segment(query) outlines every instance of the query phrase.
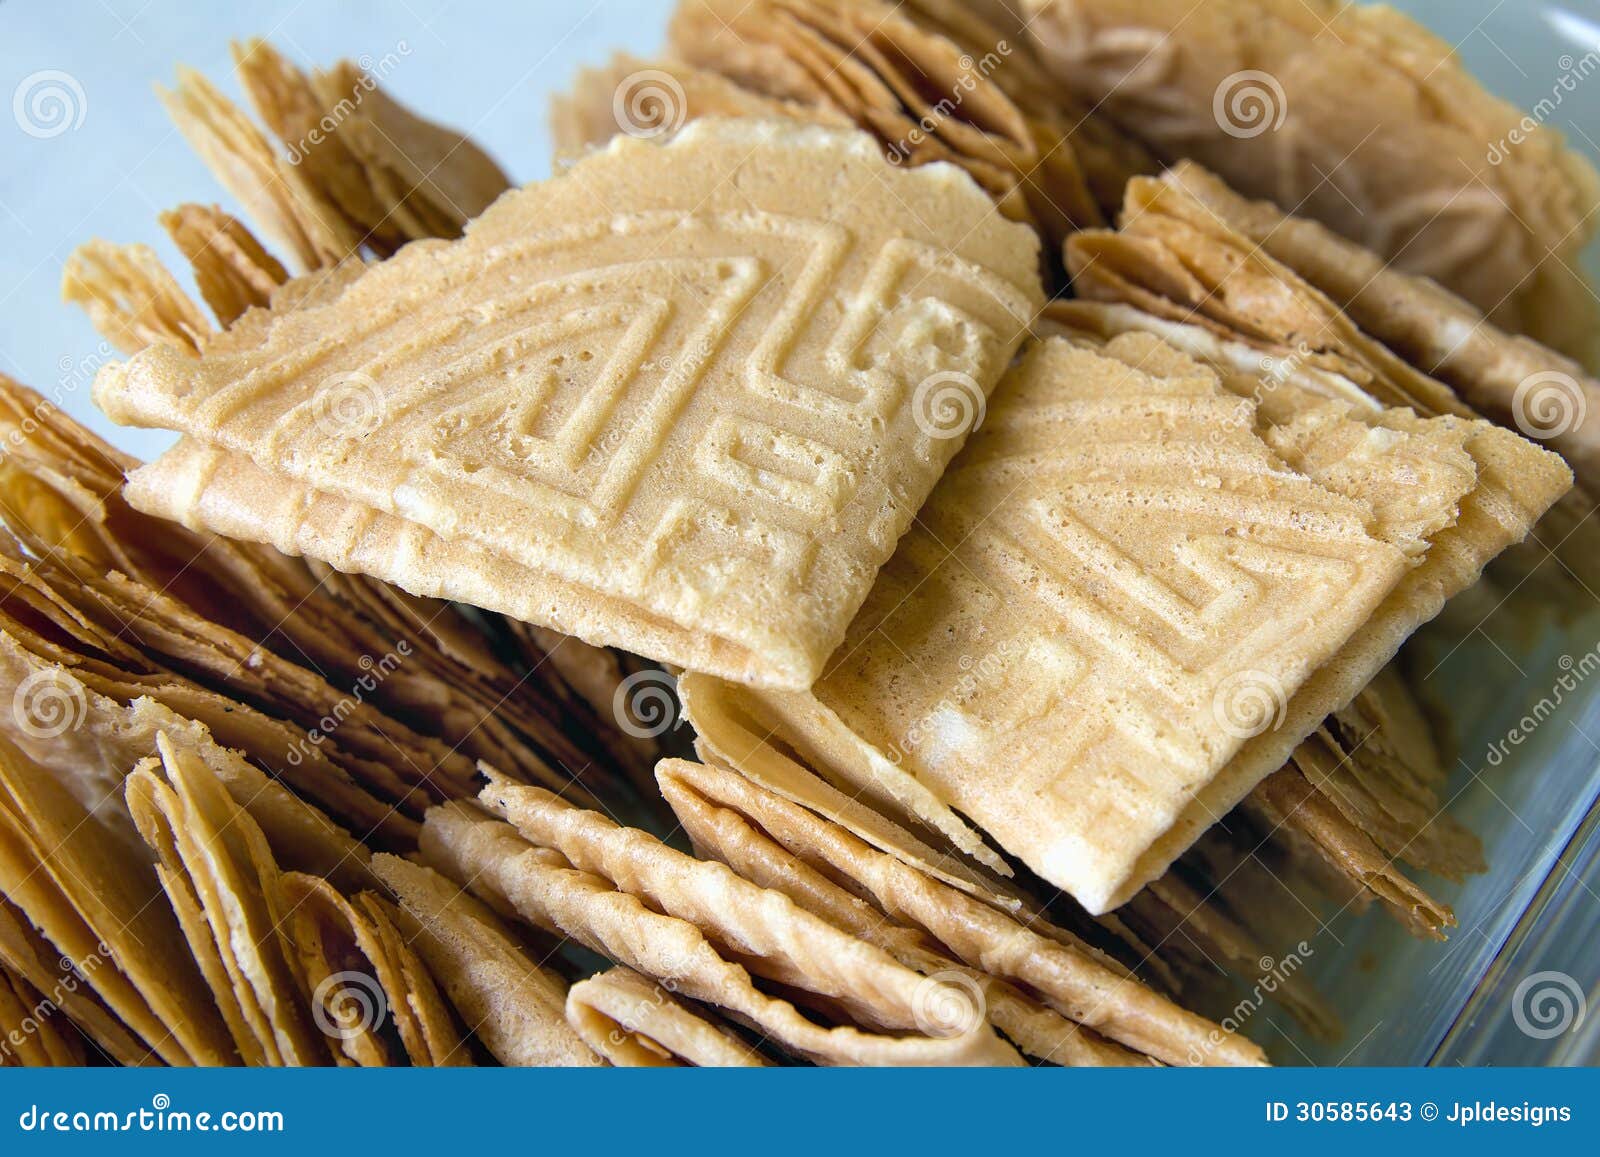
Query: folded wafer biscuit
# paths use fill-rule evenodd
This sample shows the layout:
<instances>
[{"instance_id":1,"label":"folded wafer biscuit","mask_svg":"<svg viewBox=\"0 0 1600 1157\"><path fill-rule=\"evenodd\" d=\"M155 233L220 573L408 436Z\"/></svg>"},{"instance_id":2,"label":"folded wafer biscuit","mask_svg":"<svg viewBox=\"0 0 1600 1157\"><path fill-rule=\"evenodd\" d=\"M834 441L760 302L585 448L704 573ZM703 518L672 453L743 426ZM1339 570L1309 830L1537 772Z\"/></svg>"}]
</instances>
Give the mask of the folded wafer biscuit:
<instances>
[{"instance_id":1,"label":"folded wafer biscuit","mask_svg":"<svg viewBox=\"0 0 1600 1157\"><path fill-rule=\"evenodd\" d=\"M1335 712L1295 750L1288 763L1256 787L1239 807L1253 823L1240 839L1246 847L1268 838L1318 891L1357 909L1376 899L1414 935L1439 939L1457 921L1452 907L1435 896L1430 885L1406 876L1405 866L1456 881L1487 868L1479 839L1444 808L1445 772L1416 705L1392 662L1344 709ZM1303 806L1285 807L1284 798L1300 800ZM1214 880L1216 874L1205 870L1200 878Z\"/></svg>"},{"instance_id":2,"label":"folded wafer biscuit","mask_svg":"<svg viewBox=\"0 0 1600 1157\"><path fill-rule=\"evenodd\" d=\"M406 939L425 959L469 1029L502 1064L516 1066L595 1066L601 1060L564 1019L565 982L526 951L496 916L458 884L427 868L385 853L374 858L374 868L400 902L400 924Z\"/></svg>"},{"instance_id":3,"label":"folded wafer biscuit","mask_svg":"<svg viewBox=\"0 0 1600 1157\"><path fill-rule=\"evenodd\" d=\"M161 223L193 269L198 290L223 327L231 326L248 308L268 306L273 292L288 280L288 273L243 224L214 206L186 204L160 215Z\"/></svg>"},{"instance_id":4,"label":"folded wafer biscuit","mask_svg":"<svg viewBox=\"0 0 1600 1157\"><path fill-rule=\"evenodd\" d=\"M941 482L811 695L761 695L764 726L782 722L813 737L807 746L870 750L857 767L829 769L949 832L952 808L1094 912L1112 907L1147 879L1141 859L1248 740L1275 724L1275 709L1356 634L1409 567L1400 545L1386 540L1369 504L1336 493L1286 466L1256 434L1254 406L1224 390L1212 372L1150 339L1111 345L1104 356L1051 339L1036 346L1007 382L972 445Z\"/></svg>"},{"instance_id":5,"label":"folded wafer biscuit","mask_svg":"<svg viewBox=\"0 0 1600 1157\"><path fill-rule=\"evenodd\" d=\"M567 994L567 1017L586 1042L614 1065L629 1067L659 1067L688 1064L698 1067L759 1067L768 1062L735 1034L679 1001L666 989L626 967L616 967L573 985Z\"/></svg>"},{"instance_id":6,"label":"folded wafer biscuit","mask_svg":"<svg viewBox=\"0 0 1600 1157\"><path fill-rule=\"evenodd\" d=\"M128 509L117 489L127 463L36 395L0 380L0 424L14 449L0 466L6 532L0 535L0 628L7 657L63 665L84 688L125 705L145 695L198 722L361 832L408 846L406 806L419 815L429 795L455 781L459 795L471 779L471 758L456 749L497 751L536 775L549 767L504 725L519 712L511 705L504 721L490 718L490 704L506 702L505 690L473 696L475 676L443 681L433 651L410 628L393 635L333 600L302 564L260 548L194 538L179 528ZM258 593L257 603L241 603L234 594L241 583ZM498 665L487 660L478 670L490 675Z\"/></svg>"},{"instance_id":7,"label":"folded wafer biscuit","mask_svg":"<svg viewBox=\"0 0 1600 1157\"><path fill-rule=\"evenodd\" d=\"M89 242L75 249L63 269L62 297L83 307L99 330L124 353L136 353L154 341L168 338L193 346L214 331L211 323L187 296L149 247L140 245L119 247L100 242Z\"/></svg>"},{"instance_id":8,"label":"folded wafer biscuit","mask_svg":"<svg viewBox=\"0 0 1600 1157\"><path fill-rule=\"evenodd\" d=\"M374 253L387 255L411 239L458 236L465 225L510 186L510 182L494 161L466 136L418 117L396 101L368 74L348 60L307 75L264 40L258 38L232 45L235 70L256 113L288 150L288 159L336 210L349 234Z\"/></svg>"},{"instance_id":9,"label":"folded wafer biscuit","mask_svg":"<svg viewBox=\"0 0 1600 1157\"><path fill-rule=\"evenodd\" d=\"M0 747L27 763L16 813L0 810L0 872L11 871L9 818L25 819L28 833L56 834L31 873L4 881L20 912L0 911L0 964L46 990L105 1055L123 1064L248 1061L252 1063L463 1064L473 1058L428 966L410 949L417 932L400 935L364 845L238 755L215 746L205 728L145 698L124 707L89 690L67 671L45 665L0 635L0 684L19 688ZM173 1051L177 1042L191 1039L221 1009L232 1047L198 1055ZM176 915L177 923L156 948L127 946L127 934L153 938ZM137 995L159 983L167 997L141 1005Z\"/></svg>"},{"instance_id":10,"label":"folded wafer biscuit","mask_svg":"<svg viewBox=\"0 0 1600 1157\"><path fill-rule=\"evenodd\" d=\"M895 165L947 160L966 169L1010 217L1034 225L1053 244L1070 231L1102 221L1128 175L1155 167L1146 154L1107 129L1088 106L1082 106L1037 62L1024 35L998 32L981 15L941 3L909 7L872 0L684 0L675 13L669 31L671 50L700 77L708 73L741 92L782 103L786 115L843 117L875 136ZM750 115L727 90L696 79L673 90L659 82L650 90L671 108L674 120L701 115L700 108L722 106L729 115ZM637 129L604 105L613 98L595 83L583 82L563 112L587 104L585 121L598 134ZM636 86L632 76L614 90L618 101ZM683 66L669 62L655 73L678 76Z\"/></svg>"},{"instance_id":11,"label":"folded wafer biscuit","mask_svg":"<svg viewBox=\"0 0 1600 1157\"><path fill-rule=\"evenodd\" d=\"M700 121L664 146L623 138L558 179L503 199L452 246L421 244L368 269L329 300L289 310L197 360L160 345L102 373L96 397L118 420L176 427L196 440L257 463L288 492L333 510L274 513L273 542L426 594L454 596L598 641L738 678L782 686L807 685L964 431L939 428L923 410L953 384L976 405L998 379L1039 299L1031 236L995 218L987 199L951 168L893 172L864 138L774 122ZM161 497L136 486L133 499L165 515L197 522L205 486ZM448 559L457 546L478 548L505 566L471 573Z\"/></svg>"},{"instance_id":12,"label":"folded wafer biscuit","mask_svg":"<svg viewBox=\"0 0 1600 1157\"><path fill-rule=\"evenodd\" d=\"M267 839L193 754L158 736L159 760L148 760L130 774L125 788L128 810L159 861L157 871L184 938L230 1031L238 1058L249 1065L306 1065L331 1063L333 1042L319 1030L303 997L303 983L284 922L289 911Z\"/></svg>"},{"instance_id":13,"label":"folded wafer biscuit","mask_svg":"<svg viewBox=\"0 0 1600 1157\"><path fill-rule=\"evenodd\" d=\"M941 1016L986 1016L1032 1057L1064 1064L1137 1064L1146 1055L1171 1064L1259 1064L1263 1056L1251 1043L1167 1002L1115 964L1035 912L1014 916L979 898L953 889L895 855L877 850L816 812L770 791L730 768L668 759L657 769L662 788L701 853L716 856L749 878L790 895L799 904L889 951L904 963L950 986L938 996L956 1003Z\"/></svg>"},{"instance_id":14,"label":"folded wafer biscuit","mask_svg":"<svg viewBox=\"0 0 1600 1157\"><path fill-rule=\"evenodd\" d=\"M548 793L527 794L487 769L491 781L483 798L511 822L502 822L460 803L433 810L424 828L424 853L434 863L502 911L513 911L537 926L559 932L688 998L714 1006L791 1053L826 1064L1020 1064L1020 1058L981 1018L949 1028L930 1027L920 1007L927 991L923 978L881 950L797 906L787 896L745 880L720 863L703 861L673 850L643 831L618 826L598 813L570 807ZM783 996L770 995L754 978L776 985Z\"/></svg>"},{"instance_id":15,"label":"folded wafer biscuit","mask_svg":"<svg viewBox=\"0 0 1600 1157\"><path fill-rule=\"evenodd\" d=\"M1283 213L1270 203L1247 200L1199 165L1185 161L1163 173L1162 183L1182 190L1197 207L1219 219L1326 295L1362 329L1415 367L1448 385L1473 409L1561 453L1590 492L1600 491L1600 384L1576 362L1528 338L1503 331L1474 306L1434 282L1393 267L1371 251L1341 237L1315 221Z\"/></svg>"},{"instance_id":16,"label":"folded wafer biscuit","mask_svg":"<svg viewBox=\"0 0 1600 1157\"><path fill-rule=\"evenodd\" d=\"M557 163L575 161L591 148L604 145L620 132L643 136L655 136L675 132L686 122L704 117L786 118L847 128L853 122L829 107L769 96L710 70L678 61L647 61L620 53L604 66L580 69L569 91L553 97L550 119Z\"/></svg>"},{"instance_id":17,"label":"folded wafer biscuit","mask_svg":"<svg viewBox=\"0 0 1600 1157\"><path fill-rule=\"evenodd\" d=\"M234 44L234 65L251 103L283 147L282 151L207 79L191 70L181 68L175 89L159 92L173 120L206 164L261 228L305 271L330 266L363 248L384 256L410 239L459 235L462 226L509 186L507 178L484 152L462 135L419 118L393 100L373 78L348 61L307 75L261 39Z\"/></svg>"},{"instance_id":18,"label":"folded wafer biscuit","mask_svg":"<svg viewBox=\"0 0 1600 1157\"><path fill-rule=\"evenodd\" d=\"M88 807L69 789L70 780L38 765L8 740L0 740L0 890L90 985L119 1020L141 1039L146 1049L168 1064L225 1064L233 1056L225 1028L187 951L171 910L162 902L160 886L148 855L124 834L125 817L115 799Z\"/></svg>"},{"instance_id":19,"label":"folded wafer biscuit","mask_svg":"<svg viewBox=\"0 0 1600 1157\"><path fill-rule=\"evenodd\" d=\"M0 1067L83 1066L86 1059L83 1036L61 1013L53 1001L43 995L19 973L0 963Z\"/></svg>"},{"instance_id":20,"label":"folded wafer biscuit","mask_svg":"<svg viewBox=\"0 0 1600 1157\"><path fill-rule=\"evenodd\" d=\"M386 897L368 889L345 896L327 877L282 870L272 838L213 772L215 758L171 735L157 735L159 758L143 761L126 780L127 808L159 861L156 869L186 941L233 1036L239 1057L249 1064L431 1065L472 1063L472 1053L424 958L413 946L417 933L401 934L402 916Z\"/></svg>"},{"instance_id":21,"label":"folded wafer biscuit","mask_svg":"<svg viewBox=\"0 0 1600 1157\"><path fill-rule=\"evenodd\" d=\"M398 915L388 901L373 891L346 898L324 878L300 873L284 873L279 879L288 935L304 984L311 994L313 1020L336 1040L340 1053L359 1066L386 1066L404 1061L413 1066L469 1065L473 1059L461 1031L427 968L396 927ZM399 1036L397 1048L390 1036Z\"/></svg>"},{"instance_id":22,"label":"folded wafer biscuit","mask_svg":"<svg viewBox=\"0 0 1600 1157\"><path fill-rule=\"evenodd\" d=\"M1429 276L1489 313L1494 322L1590 362L1596 357L1594 296L1578 269L1577 256L1594 233L1600 174L1548 124L1535 125L1518 109L1491 95L1463 68L1452 47L1391 7L1327 0L1027 0L1028 29L1064 85L1168 163L1192 157L1245 193L1322 222L1407 272Z\"/></svg>"},{"instance_id":23,"label":"folded wafer biscuit","mask_svg":"<svg viewBox=\"0 0 1600 1157\"><path fill-rule=\"evenodd\" d=\"M317 810L238 754L217 745L204 725L181 716L152 699L142 698L125 705L98 694L65 669L53 667L24 651L11 639L0 635L0 684L24 688L2 733L91 812L112 839L135 848L136 832L121 803L125 776L135 765L156 755L158 734L198 756L211 774L266 833L280 861L288 867L331 878L342 887L356 890L374 887L367 848Z\"/></svg>"}]
</instances>

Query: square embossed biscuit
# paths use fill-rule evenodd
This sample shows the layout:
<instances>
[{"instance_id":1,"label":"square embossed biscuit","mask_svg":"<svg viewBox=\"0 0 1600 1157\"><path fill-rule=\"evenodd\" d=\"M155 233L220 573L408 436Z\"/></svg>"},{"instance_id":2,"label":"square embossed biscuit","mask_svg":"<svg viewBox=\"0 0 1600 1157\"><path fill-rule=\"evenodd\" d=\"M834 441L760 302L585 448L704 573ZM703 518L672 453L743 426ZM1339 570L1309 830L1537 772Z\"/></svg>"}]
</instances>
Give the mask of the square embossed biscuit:
<instances>
[{"instance_id":1,"label":"square embossed biscuit","mask_svg":"<svg viewBox=\"0 0 1600 1157\"><path fill-rule=\"evenodd\" d=\"M968 177L949 165L897 171L864 135L774 121L696 121L667 144L623 137L554 180L505 195L456 242L417 242L339 287L245 324L195 358L158 345L101 372L95 398L116 421L176 429L228 462L248 462L287 494L303 495L299 513L276 511L273 542L429 594L458 597L603 644L753 684L801 689L814 680L909 521L976 419L1042 301L1034 236L1004 220ZM151 510L204 524L205 477L178 496L131 490ZM314 534L296 524L316 509Z\"/></svg>"},{"instance_id":2,"label":"square embossed biscuit","mask_svg":"<svg viewBox=\"0 0 1600 1157\"><path fill-rule=\"evenodd\" d=\"M1053 337L1036 345L1003 385L987 421L951 468L883 571L824 676L808 694L753 693L755 720L874 800L883 793L969 851L943 809L952 809L1095 913L1120 903L1146 852L1253 736L1274 728L1296 690L1361 629L1410 566L1404 551L1383 538L1371 507L1289 467L1257 433L1255 403L1226 391L1213 372L1146 335L1133 335L1095 352ZM695 705L711 689L697 675L684 682L692 720L713 751L738 764L749 752L723 742Z\"/></svg>"}]
</instances>

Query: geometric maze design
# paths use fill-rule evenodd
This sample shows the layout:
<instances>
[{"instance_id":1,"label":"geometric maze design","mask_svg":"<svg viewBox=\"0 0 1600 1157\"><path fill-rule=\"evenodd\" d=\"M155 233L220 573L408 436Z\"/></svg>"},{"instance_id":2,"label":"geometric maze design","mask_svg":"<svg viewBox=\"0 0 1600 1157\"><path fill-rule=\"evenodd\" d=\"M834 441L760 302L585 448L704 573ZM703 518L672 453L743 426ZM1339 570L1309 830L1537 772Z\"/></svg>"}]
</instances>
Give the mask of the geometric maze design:
<instances>
[{"instance_id":1,"label":"geometric maze design","mask_svg":"<svg viewBox=\"0 0 1600 1157\"><path fill-rule=\"evenodd\" d=\"M1037 871L1093 908L1252 732L1266 729L1299 683L1360 628L1407 567L1401 552L1369 535L1370 511L1288 470L1255 434L1252 403L1224 392L1208 370L1156 377L1138 370L1142 343L1124 339L1102 354L1055 341L1036 347L995 393L988 420L951 466L876 583L814 695L855 731Z\"/></svg>"},{"instance_id":2,"label":"geometric maze design","mask_svg":"<svg viewBox=\"0 0 1600 1157\"><path fill-rule=\"evenodd\" d=\"M801 688L815 677L894 542L961 440L929 436L910 413L915 389L933 374L958 375L986 393L999 378L1040 302L1032 235L1001 220L977 188L953 172L892 170L854 134L733 125L690 128L669 146L627 140L545 184L506 195L454 243L418 243L364 272L330 300L278 312L256 344L184 358L153 348L107 378L101 394L118 417L174 428L284 478L482 550L563 585L563 600L589 589L604 607L584 617L592 641L639 645L630 617L648 625L653 656L749 680ZM784 171L813 154L825 177L757 187L745 174Z\"/></svg>"}]
</instances>

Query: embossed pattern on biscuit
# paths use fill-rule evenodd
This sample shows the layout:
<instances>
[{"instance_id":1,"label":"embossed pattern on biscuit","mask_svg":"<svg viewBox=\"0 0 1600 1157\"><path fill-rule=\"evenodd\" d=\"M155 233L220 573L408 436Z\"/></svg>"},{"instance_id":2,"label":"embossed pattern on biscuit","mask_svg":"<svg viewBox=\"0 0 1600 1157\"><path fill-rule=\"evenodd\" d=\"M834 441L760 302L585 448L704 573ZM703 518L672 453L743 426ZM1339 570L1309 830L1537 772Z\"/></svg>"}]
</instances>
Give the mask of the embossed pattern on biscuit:
<instances>
[{"instance_id":1,"label":"embossed pattern on biscuit","mask_svg":"<svg viewBox=\"0 0 1600 1157\"><path fill-rule=\"evenodd\" d=\"M1407 568L1401 552L1370 534L1371 508L1336 494L1286 467L1256 435L1254 405L1223 391L1214 374L1148 338L1117 342L1108 357L1055 339L1039 344L1005 383L984 426L948 473L882 574L812 696L860 738L1093 912L1113 904L1139 857L1251 735L1274 725L1277 706L1363 623ZM1137 367L1165 358L1160 377Z\"/></svg>"},{"instance_id":2,"label":"embossed pattern on biscuit","mask_svg":"<svg viewBox=\"0 0 1600 1157\"><path fill-rule=\"evenodd\" d=\"M1091 342L1129 333L1156 335L1217 371L1229 389L1257 398L1267 440L1290 464L1337 492L1372 504L1375 533L1417 561L1334 656L1283 700L1282 725L1250 736L1237 754L1190 801L1183 813L1143 856L1133 881L1151 881L1221 816L1285 762L1308 751L1295 745L1357 696L1419 626L1438 614L1447 600L1475 582L1490 559L1522 539L1571 485L1571 474L1559 457L1502 428L1450 414L1424 419L1403 405L1414 395L1396 391L1384 375L1397 359L1371 356L1379 347L1345 321L1347 366L1364 384L1318 366L1301 352L1327 337L1314 323L1299 325L1299 346L1255 346L1243 333L1221 338L1216 327L1179 323L1121 304L1079 301L1050 306L1045 326L1058 321ZM1280 266L1272 274L1292 298L1309 301L1318 295ZM1409 370L1422 396L1450 394L1440 383Z\"/></svg>"},{"instance_id":3,"label":"embossed pattern on biscuit","mask_svg":"<svg viewBox=\"0 0 1600 1157\"><path fill-rule=\"evenodd\" d=\"M880 565L967 431L941 428L928 400L953 383L979 411L1041 301L1033 236L1001 220L970 180L949 166L897 173L863 136L776 123L699 121L666 146L623 138L555 181L504 197L454 245L422 242L371 268L328 301L293 310L198 360L155 347L98 379L96 398L119 421L175 428L336 506L343 516L325 544L294 548L346 567L374 521L398 520L361 568L420 593L471 596L489 609L739 680L796 688L810 684ZM459 579L435 550L423 566L406 542L436 539L507 563L506 582Z\"/></svg>"}]
</instances>

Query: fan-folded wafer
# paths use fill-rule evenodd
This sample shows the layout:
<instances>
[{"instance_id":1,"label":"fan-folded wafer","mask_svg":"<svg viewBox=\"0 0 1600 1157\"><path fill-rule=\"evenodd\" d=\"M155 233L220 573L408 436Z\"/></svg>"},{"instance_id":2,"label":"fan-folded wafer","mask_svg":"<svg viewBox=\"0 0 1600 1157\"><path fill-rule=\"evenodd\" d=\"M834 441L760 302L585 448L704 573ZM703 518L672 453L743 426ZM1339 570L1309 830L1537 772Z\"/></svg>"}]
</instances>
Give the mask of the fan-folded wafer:
<instances>
[{"instance_id":1,"label":"fan-folded wafer","mask_svg":"<svg viewBox=\"0 0 1600 1157\"><path fill-rule=\"evenodd\" d=\"M513 820L514 827L457 804L434 809L424 827L424 851L433 861L505 910L514 910L536 925L559 932L689 998L715 1006L793 1053L830 1064L1017 1064L1020 1058L984 1022L959 1025L955 1034L929 1035L917 1012L924 979L882 951L796 906L788 897L745 880L720 863L701 861L674 851L642 831L619 827L597 813L569 807L548 793L526 794L492 773L484 798ZM826 1024L807 1016L789 999L773 996L754 982L757 975L825 1017Z\"/></svg>"},{"instance_id":2,"label":"fan-folded wafer","mask_svg":"<svg viewBox=\"0 0 1600 1157\"><path fill-rule=\"evenodd\" d=\"M132 1068L160 1063L158 1057L116 1014L101 995L84 978L104 961L96 957L83 961L84 971L33 927L27 914L4 897L0 897L0 963L43 995L74 1024L101 1057Z\"/></svg>"},{"instance_id":3,"label":"fan-folded wafer","mask_svg":"<svg viewBox=\"0 0 1600 1157\"><path fill-rule=\"evenodd\" d=\"M94 809L79 800L58 777L32 761L7 739L0 744L0 890L74 967L113 1012L151 1051L170 1064L222 1064L233 1054L224 1025L163 899L151 861L110 815L119 810L115 798Z\"/></svg>"},{"instance_id":4,"label":"fan-folded wafer","mask_svg":"<svg viewBox=\"0 0 1600 1157\"><path fill-rule=\"evenodd\" d=\"M0 966L0 1067L82 1066L85 1062L83 1043L77 1029L67 1022L53 1003L30 984L23 976L7 967Z\"/></svg>"},{"instance_id":5,"label":"fan-folded wafer","mask_svg":"<svg viewBox=\"0 0 1600 1157\"><path fill-rule=\"evenodd\" d=\"M1066 86L1169 163L1189 156L1222 175L1233 187L1324 223L1408 272L1430 276L1490 313L1494 321L1589 361L1596 355L1594 295L1578 271L1577 255L1595 231L1600 175L1547 124L1533 125L1523 112L1489 94L1461 65L1450 46L1390 7L1331 0L1027 0L1028 28Z\"/></svg>"},{"instance_id":6,"label":"fan-folded wafer","mask_svg":"<svg viewBox=\"0 0 1600 1157\"><path fill-rule=\"evenodd\" d=\"M283 922L287 913L277 868L265 837L194 755L158 736L159 760L145 761L129 776L126 787L128 809L159 861L158 872L185 939L230 1030L239 1057L248 1065L302 1065L331 1063L330 1042L313 1021Z\"/></svg>"},{"instance_id":7,"label":"fan-folded wafer","mask_svg":"<svg viewBox=\"0 0 1600 1157\"><path fill-rule=\"evenodd\" d=\"M727 1029L676 999L668 990L626 967L615 967L572 986L567 995L568 1020L590 1046L617 1066L652 1067L685 1064L701 1067L753 1067L767 1064L760 1054Z\"/></svg>"},{"instance_id":8,"label":"fan-folded wafer","mask_svg":"<svg viewBox=\"0 0 1600 1157\"><path fill-rule=\"evenodd\" d=\"M423 956L469 1028L502 1064L519 1066L585 1066L599 1064L599 1059L570 1027L564 1015L565 982L532 958L493 914L457 884L424 867L385 853L374 858L374 868L400 901L402 930L407 940Z\"/></svg>"},{"instance_id":9,"label":"fan-folded wafer","mask_svg":"<svg viewBox=\"0 0 1600 1157\"><path fill-rule=\"evenodd\" d=\"M896 165L948 160L965 168L1010 216L1034 225L1053 243L1074 228L1095 225L1128 175L1153 167L1144 155L1126 142L1110 143L1109 130L1043 71L1024 36L996 34L978 15L938 4L911 9L886 3L831 0L684 0L671 21L670 46L697 79L662 97L678 121L718 107L728 115L752 115L738 100L702 78L706 73L783 105L789 114L843 116L875 136ZM635 74L604 94L595 79L582 83L568 107L589 107L585 121L597 140L633 126L601 102L626 113L623 97L646 83ZM676 75L684 66L670 63L655 71Z\"/></svg>"},{"instance_id":10,"label":"fan-folded wafer","mask_svg":"<svg viewBox=\"0 0 1600 1157\"><path fill-rule=\"evenodd\" d=\"M460 1030L426 966L397 929L393 907L376 892L364 892L347 899L324 878L290 872L279 879L291 944L313 1001L313 1017L322 1028L332 1024L341 1051L358 1065L395 1064L397 1052L413 1066L470 1065L471 1055ZM391 1023L400 1048L389 1041Z\"/></svg>"},{"instance_id":11,"label":"fan-folded wafer","mask_svg":"<svg viewBox=\"0 0 1600 1157\"><path fill-rule=\"evenodd\" d=\"M5 522L16 536L16 558L0 560L8 577L1 601L11 635L44 659L68 664L99 693L124 702L150 694L187 717L192 717L364 833L378 825L403 847L409 823L395 802L419 811L428 795L450 794L450 767L456 767L460 795L473 757L494 757L559 787L576 771L588 782L617 782L647 758L580 702L551 703L550 692L562 685L551 669L529 681L518 677L455 610L353 576L321 575L267 547L200 537L128 508L118 489L122 470L133 465L43 400L7 380L0 382L0 424L13 448L0 467ZM256 593L251 601L234 597L241 586Z\"/></svg>"},{"instance_id":12,"label":"fan-folded wafer","mask_svg":"<svg viewBox=\"0 0 1600 1157\"><path fill-rule=\"evenodd\" d=\"M1600 388L1600 384L1577 363L1528 338L1508 333L1489 321L1479 309L1427 279L1391 266L1375 253L1332 232L1314 220L1286 214L1267 202L1246 200L1196 163L1174 165L1163 177L1324 294L1348 314L1353 322L1413 365L1452 387L1464 402L1477 411L1561 452L1590 491L1600 490Z\"/></svg>"},{"instance_id":13,"label":"fan-folded wafer","mask_svg":"<svg viewBox=\"0 0 1600 1157\"><path fill-rule=\"evenodd\" d=\"M726 768L669 759L657 771L664 791L696 843L747 876L791 894L793 898L931 975L940 976L982 1003L980 1011L1030 1054L1060 1063L1133 1063L1141 1052L1170 1063L1259 1063L1262 1054L1245 1040L1216 1032L1216 1026L1173 1005L1036 915L1022 920L940 882L893 855L872 848L841 827ZM1054 1032L1043 1031L1050 1012L1060 1014ZM860 915L857 893L872 900ZM849 881L855 893L828 881Z\"/></svg>"}]
</instances>

